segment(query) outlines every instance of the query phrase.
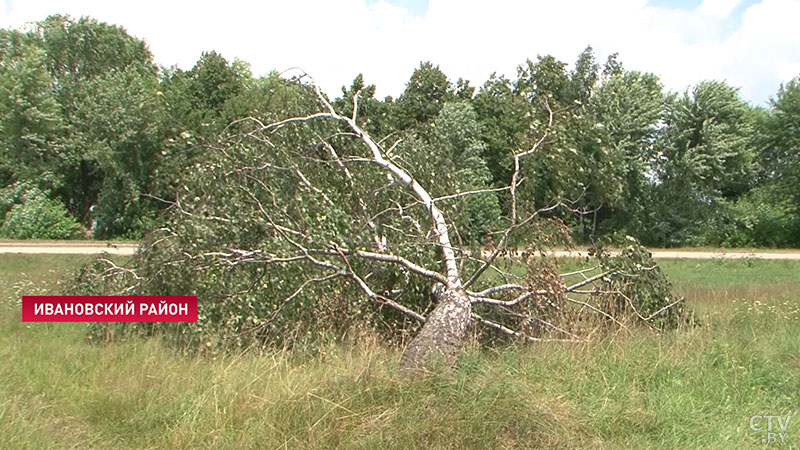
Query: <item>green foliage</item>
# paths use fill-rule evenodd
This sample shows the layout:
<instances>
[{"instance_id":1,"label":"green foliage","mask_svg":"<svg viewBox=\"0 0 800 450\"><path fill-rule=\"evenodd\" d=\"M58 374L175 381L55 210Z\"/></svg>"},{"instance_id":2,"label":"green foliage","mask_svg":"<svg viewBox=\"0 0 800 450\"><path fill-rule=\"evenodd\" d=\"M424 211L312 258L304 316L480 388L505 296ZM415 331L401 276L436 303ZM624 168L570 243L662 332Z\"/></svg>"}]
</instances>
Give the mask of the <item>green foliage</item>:
<instances>
[{"instance_id":1,"label":"green foliage","mask_svg":"<svg viewBox=\"0 0 800 450\"><path fill-rule=\"evenodd\" d=\"M578 209L593 209L609 202L620 185L615 178L613 155L602 144L599 125L589 113L588 104L596 88L599 67L595 63L591 48L587 48L579 57L572 72L567 70L567 64L550 56L539 56L536 62L529 61L518 69L519 75L515 85L515 93L529 101L531 120L524 145L514 151L519 152L528 149L546 133L546 144L522 163L522 173L527 178L520 190L525 201L532 207L541 207L556 199L573 202Z\"/></svg>"},{"instance_id":2,"label":"green foliage","mask_svg":"<svg viewBox=\"0 0 800 450\"><path fill-rule=\"evenodd\" d=\"M6 186L0 191L0 220L16 205L22 203L30 190L34 197L43 195L40 190L28 182L16 182L16 183Z\"/></svg>"},{"instance_id":3,"label":"green foliage","mask_svg":"<svg viewBox=\"0 0 800 450\"><path fill-rule=\"evenodd\" d=\"M43 192L29 184L17 183L0 190L0 237L7 239L71 239L83 237L83 229L75 219L69 216L67 211L59 201L48 198Z\"/></svg>"},{"instance_id":4,"label":"green foliage","mask_svg":"<svg viewBox=\"0 0 800 450\"><path fill-rule=\"evenodd\" d=\"M58 98L68 117L77 105L75 96L84 82L120 70L132 68L144 75L155 75L156 68L152 61L152 55L143 41L129 35L124 28L85 17L76 20L68 16L53 15L36 24L36 29L29 35L46 54L46 67L51 76L57 83L54 87Z\"/></svg>"},{"instance_id":5,"label":"green foliage","mask_svg":"<svg viewBox=\"0 0 800 450\"><path fill-rule=\"evenodd\" d=\"M397 128L404 129L428 122L437 115L445 103L453 98L452 87L445 74L430 62L422 62L418 68L414 71L403 93L397 100L395 111Z\"/></svg>"},{"instance_id":6,"label":"green foliage","mask_svg":"<svg viewBox=\"0 0 800 450\"><path fill-rule=\"evenodd\" d=\"M212 139L230 122L243 117L254 108L258 108L259 98L248 98L246 94L251 94L251 83L252 77L248 64L237 59L230 63L219 53L213 51L203 53L193 68L188 71L175 70L165 74L162 86L168 109L171 113L170 124L172 133L177 135L184 131L203 138Z\"/></svg>"},{"instance_id":7,"label":"green foliage","mask_svg":"<svg viewBox=\"0 0 800 450\"><path fill-rule=\"evenodd\" d=\"M432 173L431 181L436 180L436 190L446 191L442 187L455 185L460 192L468 192L485 190L491 187L491 174L485 162L481 157L485 152L484 146L480 139L481 131L476 112L468 103L462 102L446 103L433 123L431 153L438 154L440 159L436 164L438 175ZM490 231L494 230L501 213L499 198L495 192L482 192L458 198L451 212L451 217L462 240L467 243L483 242ZM452 182L442 182L444 178L453 178Z\"/></svg>"},{"instance_id":8,"label":"green foliage","mask_svg":"<svg viewBox=\"0 0 800 450\"><path fill-rule=\"evenodd\" d=\"M221 55L212 51L203 53L188 75L192 81L189 92L193 99L193 110L200 111L219 111L224 104L243 90L242 81L251 77L249 67L244 63L237 61L231 64Z\"/></svg>"},{"instance_id":9,"label":"green foliage","mask_svg":"<svg viewBox=\"0 0 800 450\"><path fill-rule=\"evenodd\" d=\"M601 292L591 294L597 298L599 304L606 306L606 311L617 317L627 315L634 321L638 319L647 319L647 323L659 329L674 329L694 322L695 318L682 299L676 296L671 283L666 275L652 258L651 254L634 238L627 236L619 254L612 256L603 252L602 247L592 250L598 254L603 271L614 271L607 276L607 281Z\"/></svg>"},{"instance_id":10,"label":"green foliage","mask_svg":"<svg viewBox=\"0 0 800 450\"><path fill-rule=\"evenodd\" d=\"M358 94L358 110L356 115L359 125L369 132L371 136L382 137L395 131L392 123L394 119L392 112L394 105L390 97L383 101L373 98L376 90L376 85L365 85L363 75L359 74L353 81L349 88L342 87L342 96L334 101L334 106L345 115L352 116L354 105L354 97Z\"/></svg>"},{"instance_id":11,"label":"green foliage","mask_svg":"<svg viewBox=\"0 0 800 450\"><path fill-rule=\"evenodd\" d=\"M696 237L692 243L698 245L721 245L725 247L789 247L797 244L797 237L800 232L800 221L794 213L794 206L773 186L755 189L734 201L721 204L712 218L696 230Z\"/></svg>"},{"instance_id":12,"label":"green foliage","mask_svg":"<svg viewBox=\"0 0 800 450\"><path fill-rule=\"evenodd\" d=\"M596 62L592 47L588 46L579 56L570 75L571 92L570 96L576 101L581 104L585 104L591 97L598 81L599 73L599 66Z\"/></svg>"},{"instance_id":13,"label":"green foliage","mask_svg":"<svg viewBox=\"0 0 800 450\"><path fill-rule=\"evenodd\" d=\"M752 141L754 126L749 106L741 100L736 89L722 82L703 82L673 102L667 121L667 130L661 149L665 158L659 174L662 181L675 192L679 191L678 183L691 191L689 197L702 200L718 197L734 198L745 190L753 175L752 161L754 156Z\"/></svg>"},{"instance_id":14,"label":"green foliage","mask_svg":"<svg viewBox=\"0 0 800 450\"><path fill-rule=\"evenodd\" d=\"M795 78L785 85L781 86L775 98L770 101L771 110L762 118L759 133L761 137L762 149L759 155L759 160L763 167L763 177L765 182L775 187L774 194L779 203L787 199L794 205L796 217L800 215L800 153L800 78ZM800 245L800 234L797 234L793 244Z\"/></svg>"},{"instance_id":15,"label":"green foliage","mask_svg":"<svg viewBox=\"0 0 800 450\"><path fill-rule=\"evenodd\" d=\"M523 182L518 191L522 209L530 211L556 199L575 201L573 206L590 214L558 213L580 238L632 234L649 244L678 245L693 243L766 242L731 230L750 228L746 203L738 200L757 186L769 186L771 197L761 197L775 214L783 215L788 201L792 208L785 220L794 224L800 214L798 138L800 110L800 82L794 80L781 86L768 108L752 108L741 100L736 89L717 81L704 81L680 95L665 92L657 76L626 70L615 53L599 65L588 46L571 66L547 54L522 63L514 80L494 75L477 90L463 78L454 83L431 62L419 63L398 100L373 98L376 90L359 75L333 102L337 109L351 114L354 94L359 93L358 123L378 140L394 134L407 141L397 150L413 155L412 161L458 161L458 182L449 179L445 185L478 189L508 186L515 152L525 151L547 132L546 144L522 163ZM59 199L71 214L86 226L98 219L97 236L140 235L176 196L188 171L198 163L223 129L245 117L254 117L266 123L293 110L293 105L275 100L282 96L278 73L255 79L246 61L229 61L215 51L204 52L191 70L158 69L146 44L119 27L92 19L53 15L31 26L27 31L0 29L0 187L27 180ZM495 200L501 208L508 198L502 193L471 196L459 200L450 218L467 241L476 241L500 219ZM470 130L469 144L454 142L441 131L447 104L470 105L480 126ZM797 234L783 242L797 246Z\"/></svg>"},{"instance_id":16,"label":"green foliage","mask_svg":"<svg viewBox=\"0 0 800 450\"><path fill-rule=\"evenodd\" d=\"M142 197L142 192L128 177L107 175L104 180L92 212L93 222L93 234L95 238L103 239L117 236L137 239L142 237L145 230L150 230L156 222L156 209L148 199Z\"/></svg>"},{"instance_id":17,"label":"green foliage","mask_svg":"<svg viewBox=\"0 0 800 450\"><path fill-rule=\"evenodd\" d=\"M663 135L656 144L660 154L655 167L658 183L653 199L658 206L650 226L655 231L646 239L649 243L672 246L690 242L694 239L695 230L707 223L714 213L716 204L722 201L736 199L751 188L755 173L754 161L755 143L753 136L755 117L752 109L738 97L738 90L722 82L703 82L682 96L671 101Z\"/></svg>"},{"instance_id":18,"label":"green foliage","mask_svg":"<svg viewBox=\"0 0 800 450\"><path fill-rule=\"evenodd\" d=\"M147 238L130 266L145 283L131 278L126 272L102 281L103 263L86 268L74 287L75 292L89 293L126 291L147 295L190 294L200 297L198 323L188 326L133 324L119 327L116 332L149 334L162 331L181 348L194 348L201 344L211 350L238 348L256 345L301 347L316 346L330 337L340 337L344 331L360 326L385 331L388 339L403 339L397 330L417 326L404 317L364 297L348 278L333 278L329 284L305 281L331 274L314 265L269 263L270 259L298 251L268 225L274 220L304 235L303 245L313 249L327 249L332 241L348 248L372 248L374 231L367 223L376 212L392 207L399 201L407 202L402 186L384 188L386 178L378 168L358 171L356 183L348 182L337 164L319 164L328 152L316 137L337 134L336 125L317 120L304 126L286 127L262 140L258 134L248 135L258 123L242 122L213 146L206 147L205 159L194 164L160 230ZM367 262L355 260L350 263L355 271L370 274L370 283L378 293L402 289L405 305L424 311L430 304L429 284L396 267L373 267ZM318 109L312 88L274 77L269 85L264 111L286 113L291 116L307 114ZM425 265L436 259L435 250L404 237L408 218L425 223L425 211L414 207L406 214L379 219L376 226L390 242L397 243L396 252ZM357 156L364 149L345 140L336 142L341 157ZM226 264L225 260L238 252L252 252L254 261ZM397 149L397 155L409 161L413 156L408 149ZM362 211L359 199L371 197L368 211ZM96 336L106 337L106 325L97 325ZM292 105L292 110L278 110L274 105ZM263 121L275 120L267 115Z\"/></svg>"},{"instance_id":19,"label":"green foliage","mask_svg":"<svg viewBox=\"0 0 800 450\"><path fill-rule=\"evenodd\" d=\"M58 187L63 182L55 175L53 166L58 164L58 150L63 142L64 125L59 106L53 92L53 82L45 67L46 53L31 43L29 37L19 32L0 30L0 115L0 185L22 180L36 180L43 189Z\"/></svg>"},{"instance_id":20,"label":"green foliage","mask_svg":"<svg viewBox=\"0 0 800 450\"><path fill-rule=\"evenodd\" d=\"M601 182L596 184L595 193L596 204L602 204L600 229L640 236L644 239L648 238L648 215L652 207L650 200L654 186L650 178L657 156L655 145L659 136L659 123L664 118L666 102L662 86L657 76L633 71L624 71L618 63L604 71L606 75L590 100L587 113L588 124L584 128L594 127L592 136L600 153L606 155L602 164L594 168L593 176Z\"/></svg>"},{"instance_id":21,"label":"green foliage","mask_svg":"<svg viewBox=\"0 0 800 450\"><path fill-rule=\"evenodd\" d=\"M539 55L536 62L529 59L526 63L518 68L518 79L514 88L532 103L538 99L547 100L553 110L557 110L563 107L570 106L577 93L574 88L575 84L570 79L567 69L567 64L550 55ZM545 111L539 110L540 114L544 115ZM586 77L591 76L586 73Z\"/></svg>"},{"instance_id":22,"label":"green foliage","mask_svg":"<svg viewBox=\"0 0 800 450\"><path fill-rule=\"evenodd\" d=\"M95 208L93 215L98 224L94 230L95 237L104 238L142 232L141 228L147 216L153 215L157 205L143 198L142 194L152 192L151 188L162 160L159 150L163 138L159 123L164 114L164 104L154 77L143 77L135 70L125 70L96 78L93 82L84 84L83 100L76 111L74 129L79 132L85 145L84 154L80 157L85 164L96 167L103 179L89 186L90 190L79 197L85 202L94 199ZM70 174L77 178L81 176L82 172L78 170ZM89 209L89 205L82 204L81 210Z\"/></svg>"},{"instance_id":23,"label":"green foliage","mask_svg":"<svg viewBox=\"0 0 800 450\"><path fill-rule=\"evenodd\" d=\"M31 182L59 199L74 217L89 225L91 219L89 211L100 195L105 198L132 191L137 195L149 190L150 177L159 162L155 157L161 138L162 109L157 99L158 86L152 56L143 41L130 36L121 28L88 18L74 19L64 16L52 16L34 25L28 33L2 31L2 60L0 67L0 121L3 145L1 149L0 184L6 185L17 180ZM114 214L113 221L123 217L127 221L101 237L117 236L132 231L143 218L153 214L153 207L147 207L128 214ZM103 187L111 185L135 186L119 193L102 193ZM124 198L121 208L141 201L137 198ZM106 178L124 179L124 182L110 182Z\"/></svg>"},{"instance_id":24,"label":"green foliage","mask_svg":"<svg viewBox=\"0 0 800 450\"><path fill-rule=\"evenodd\" d=\"M481 125L481 138L484 143L484 152L482 156L492 175L492 186L504 186L510 182L513 165L513 153L523 148L526 143L532 124L531 105L526 99L516 93L511 81L493 74L490 78L481 88L473 101L473 105Z\"/></svg>"}]
</instances>

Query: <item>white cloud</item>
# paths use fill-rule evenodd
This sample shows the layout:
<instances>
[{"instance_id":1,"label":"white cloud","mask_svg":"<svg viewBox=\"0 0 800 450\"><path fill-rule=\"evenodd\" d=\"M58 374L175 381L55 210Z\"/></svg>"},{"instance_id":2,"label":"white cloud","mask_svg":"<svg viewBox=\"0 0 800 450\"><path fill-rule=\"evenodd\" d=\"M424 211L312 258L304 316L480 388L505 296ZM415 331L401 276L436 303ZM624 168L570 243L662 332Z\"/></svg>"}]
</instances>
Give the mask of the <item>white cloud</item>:
<instances>
[{"instance_id":1,"label":"white cloud","mask_svg":"<svg viewBox=\"0 0 800 450\"><path fill-rule=\"evenodd\" d=\"M368 5L362 0L226 1L196 1L12 0L10 9L0 14L0 26L15 26L56 13L68 13L74 16L86 15L125 26L129 32L148 41L158 63L190 68L204 50L217 50L230 59L236 57L250 62L256 75L297 66L311 73L328 93L335 94L361 71L368 82L377 84L380 95L398 95L420 60L432 60L452 78L464 77L480 86L493 71L515 77L516 66L541 54L550 54L571 63L588 43L594 46L600 60L612 52L619 52L625 67L658 73L669 88L679 91L703 79L723 79L742 88L743 96L759 104L776 91L780 83L800 74L800 34L794 32L796 18L800 17L800 0L766 0L745 10L740 26L731 32L726 26L742 0L706 0L694 11L650 7L645 0L622 0L614 2L567 0L556 2L493 0L431 0L426 15L420 18L384 1Z\"/></svg>"},{"instance_id":2,"label":"white cloud","mask_svg":"<svg viewBox=\"0 0 800 450\"><path fill-rule=\"evenodd\" d=\"M727 17L735 10L738 5L742 3L742 0L705 0L698 8L698 12L718 19L723 19Z\"/></svg>"}]
</instances>

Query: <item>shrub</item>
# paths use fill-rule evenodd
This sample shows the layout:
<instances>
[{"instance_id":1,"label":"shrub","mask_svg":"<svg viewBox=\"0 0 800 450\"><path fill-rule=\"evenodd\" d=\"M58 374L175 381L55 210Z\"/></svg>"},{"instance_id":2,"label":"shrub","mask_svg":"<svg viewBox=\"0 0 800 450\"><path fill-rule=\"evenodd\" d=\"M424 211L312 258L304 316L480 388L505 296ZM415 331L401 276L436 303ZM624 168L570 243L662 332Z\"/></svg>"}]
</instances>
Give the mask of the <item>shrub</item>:
<instances>
[{"instance_id":1,"label":"shrub","mask_svg":"<svg viewBox=\"0 0 800 450\"><path fill-rule=\"evenodd\" d=\"M708 222L704 223L697 233L695 244L730 247L786 247L800 244L797 240L797 233L800 225L790 202L775 200L780 197L774 194L767 188L757 188L734 202L724 203L719 206L716 213Z\"/></svg>"},{"instance_id":2,"label":"shrub","mask_svg":"<svg viewBox=\"0 0 800 450\"><path fill-rule=\"evenodd\" d=\"M615 270L614 274L609 275L606 281L606 287L601 291L591 294L599 305L605 305L605 310L616 317L644 318L649 325L659 329L673 329L681 325L696 322L696 319L691 311L687 309L684 300L674 295L672 284L654 260L650 252L632 237L626 236L619 255L612 256L596 248L603 270Z\"/></svg>"},{"instance_id":3,"label":"shrub","mask_svg":"<svg viewBox=\"0 0 800 450\"><path fill-rule=\"evenodd\" d=\"M69 216L67 209L60 201L47 198L43 192L36 188L25 184L18 183L3 190L0 200L0 213L4 213L2 225L0 225L0 237L11 239L73 239L83 236L83 228L73 217Z\"/></svg>"}]
</instances>

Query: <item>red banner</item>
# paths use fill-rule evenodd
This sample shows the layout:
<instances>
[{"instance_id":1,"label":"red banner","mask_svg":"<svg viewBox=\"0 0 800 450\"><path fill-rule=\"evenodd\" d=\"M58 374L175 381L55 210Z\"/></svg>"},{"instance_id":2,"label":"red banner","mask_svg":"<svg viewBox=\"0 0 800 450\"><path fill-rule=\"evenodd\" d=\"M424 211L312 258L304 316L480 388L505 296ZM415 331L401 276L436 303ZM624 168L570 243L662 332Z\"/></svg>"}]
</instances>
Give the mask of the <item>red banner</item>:
<instances>
[{"instance_id":1,"label":"red banner","mask_svg":"<svg viewBox=\"0 0 800 450\"><path fill-rule=\"evenodd\" d=\"M22 322L197 322L197 296L22 296Z\"/></svg>"}]
</instances>

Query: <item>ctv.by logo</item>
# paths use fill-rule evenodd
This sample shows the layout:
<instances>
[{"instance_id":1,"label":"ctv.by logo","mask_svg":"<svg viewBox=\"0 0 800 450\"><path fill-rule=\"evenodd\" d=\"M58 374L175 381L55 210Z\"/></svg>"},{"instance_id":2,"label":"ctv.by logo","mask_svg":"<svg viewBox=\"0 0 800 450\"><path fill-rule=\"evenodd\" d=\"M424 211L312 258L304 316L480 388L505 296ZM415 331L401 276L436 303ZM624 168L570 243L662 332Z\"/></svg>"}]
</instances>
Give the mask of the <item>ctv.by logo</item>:
<instances>
[{"instance_id":1,"label":"ctv.by logo","mask_svg":"<svg viewBox=\"0 0 800 450\"><path fill-rule=\"evenodd\" d=\"M784 444L788 435L788 428L792 415L788 415L784 418L777 415L753 415L749 421L750 429L754 432L762 433L766 431L766 437L761 439L761 444ZM766 421L766 430L764 427Z\"/></svg>"}]
</instances>

